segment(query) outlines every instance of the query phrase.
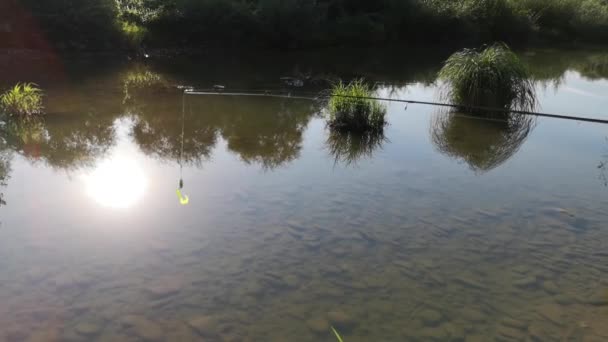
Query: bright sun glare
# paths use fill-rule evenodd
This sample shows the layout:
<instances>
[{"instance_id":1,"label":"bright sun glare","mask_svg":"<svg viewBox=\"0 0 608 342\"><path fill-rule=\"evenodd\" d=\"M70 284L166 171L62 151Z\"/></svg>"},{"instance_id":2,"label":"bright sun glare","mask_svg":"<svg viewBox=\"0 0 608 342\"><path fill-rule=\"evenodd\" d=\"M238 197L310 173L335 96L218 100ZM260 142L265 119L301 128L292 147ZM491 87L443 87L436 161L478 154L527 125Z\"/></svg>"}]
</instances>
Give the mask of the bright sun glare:
<instances>
[{"instance_id":1,"label":"bright sun glare","mask_svg":"<svg viewBox=\"0 0 608 342\"><path fill-rule=\"evenodd\" d=\"M147 186L147 178L141 167L135 161L122 157L113 157L102 162L90 173L84 176L87 194L100 205L107 207L121 209L130 207L139 201L145 193Z\"/></svg>"}]
</instances>

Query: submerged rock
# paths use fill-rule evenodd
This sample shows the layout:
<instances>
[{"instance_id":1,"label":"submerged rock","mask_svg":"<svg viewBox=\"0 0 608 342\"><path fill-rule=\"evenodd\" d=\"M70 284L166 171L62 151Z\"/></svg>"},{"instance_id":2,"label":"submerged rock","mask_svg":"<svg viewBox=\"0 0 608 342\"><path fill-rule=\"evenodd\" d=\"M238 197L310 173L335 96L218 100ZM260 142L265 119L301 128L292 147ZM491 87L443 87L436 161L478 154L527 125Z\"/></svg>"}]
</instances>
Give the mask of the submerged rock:
<instances>
[{"instance_id":1,"label":"submerged rock","mask_svg":"<svg viewBox=\"0 0 608 342\"><path fill-rule=\"evenodd\" d=\"M150 298L155 299L160 299L177 294L182 290L183 284L179 279L171 278L165 278L153 282L147 285L144 289L146 293Z\"/></svg>"},{"instance_id":2,"label":"submerged rock","mask_svg":"<svg viewBox=\"0 0 608 342\"><path fill-rule=\"evenodd\" d=\"M483 322L487 319L487 315L482 311L477 309L471 308L465 308L461 310L460 314L466 319L473 322L478 323Z\"/></svg>"},{"instance_id":3,"label":"submerged rock","mask_svg":"<svg viewBox=\"0 0 608 342\"><path fill-rule=\"evenodd\" d=\"M536 309L537 313L548 321L554 324L559 326L563 325L562 316L562 312L563 310L561 306L556 304L545 304Z\"/></svg>"},{"instance_id":4,"label":"submerged rock","mask_svg":"<svg viewBox=\"0 0 608 342\"><path fill-rule=\"evenodd\" d=\"M204 315L200 315L187 320L187 324L194 330L199 334L203 336L212 336L216 335L217 321L212 316Z\"/></svg>"},{"instance_id":5,"label":"submerged rock","mask_svg":"<svg viewBox=\"0 0 608 342\"><path fill-rule=\"evenodd\" d=\"M99 325L92 323L88 322L84 322L76 325L74 329L77 334L88 337L92 337L98 334L99 334L102 329Z\"/></svg>"},{"instance_id":6,"label":"submerged rock","mask_svg":"<svg viewBox=\"0 0 608 342\"><path fill-rule=\"evenodd\" d=\"M497 328L496 332L496 336L498 337L502 337L508 340L510 339L519 341L524 340L525 336L524 332L518 329L513 328L502 325Z\"/></svg>"},{"instance_id":7,"label":"submerged rock","mask_svg":"<svg viewBox=\"0 0 608 342\"><path fill-rule=\"evenodd\" d=\"M544 281L542 284L542 289L546 292L550 294L555 294L559 292L559 289L557 285L552 281Z\"/></svg>"},{"instance_id":8,"label":"submerged rock","mask_svg":"<svg viewBox=\"0 0 608 342\"><path fill-rule=\"evenodd\" d=\"M442 314L437 311L430 309L423 309L418 315L423 322L427 325L434 326L438 325L441 322L442 318Z\"/></svg>"},{"instance_id":9,"label":"submerged rock","mask_svg":"<svg viewBox=\"0 0 608 342\"><path fill-rule=\"evenodd\" d=\"M525 330L527 328L528 324L522 321L508 317L504 318L501 322L504 326L521 330Z\"/></svg>"},{"instance_id":10,"label":"submerged rock","mask_svg":"<svg viewBox=\"0 0 608 342\"><path fill-rule=\"evenodd\" d=\"M480 282L473 278L475 276L471 275L462 274L454 278L454 282L455 281L467 287L473 288L479 290L485 290L486 286Z\"/></svg>"},{"instance_id":11,"label":"submerged rock","mask_svg":"<svg viewBox=\"0 0 608 342\"><path fill-rule=\"evenodd\" d=\"M330 329L330 326L329 321L323 318L314 318L307 321L306 320L306 325L308 326L310 330L316 334L324 334L328 333Z\"/></svg>"},{"instance_id":12,"label":"submerged rock","mask_svg":"<svg viewBox=\"0 0 608 342\"><path fill-rule=\"evenodd\" d=\"M580 301L579 299L571 295L564 294L561 294L554 296L555 301L557 304L564 305L569 305L577 303L581 302Z\"/></svg>"},{"instance_id":13,"label":"submerged rock","mask_svg":"<svg viewBox=\"0 0 608 342\"><path fill-rule=\"evenodd\" d=\"M121 319L121 324L125 327L129 329L136 336L146 341L154 342L163 340L164 336L162 329L155 323L142 316L134 315L129 315Z\"/></svg>"},{"instance_id":14,"label":"submerged rock","mask_svg":"<svg viewBox=\"0 0 608 342\"><path fill-rule=\"evenodd\" d=\"M588 304L596 306L608 306L608 289L603 289L599 291L598 291L589 297L585 302Z\"/></svg>"},{"instance_id":15,"label":"submerged rock","mask_svg":"<svg viewBox=\"0 0 608 342\"><path fill-rule=\"evenodd\" d=\"M353 328L356 323L354 319L349 315L342 311L335 310L337 311L331 311L327 313L327 317L331 324L336 327L344 330Z\"/></svg>"},{"instance_id":16,"label":"submerged rock","mask_svg":"<svg viewBox=\"0 0 608 342\"><path fill-rule=\"evenodd\" d=\"M468 342L486 342L488 339L484 336L477 334L470 334L472 335L467 335L465 341Z\"/></svg>"},{"instance_id":17,"label":"submerged rock","mask_svg":"<svg viewBox=\"0 0 608 342\"><path fill-rule=\"evenodd\" d=\"M527 288L534 287L537 283L538 279L534 276L530 276L514 281L513 285L517 287L523 288Z\"/></svg>"},{"instance_id":18,"label":"submerged rock","mask_svg":"<svg viewBox=\"0 0 608 342\"><path fill-rule=\"evenodd\" d=\"M443 325L442 324L442 329L446 331L448 333L450 342L451 341L463 341L465 337L465 329L463 325L450 322Z\"/></svg>"}]
</instances>

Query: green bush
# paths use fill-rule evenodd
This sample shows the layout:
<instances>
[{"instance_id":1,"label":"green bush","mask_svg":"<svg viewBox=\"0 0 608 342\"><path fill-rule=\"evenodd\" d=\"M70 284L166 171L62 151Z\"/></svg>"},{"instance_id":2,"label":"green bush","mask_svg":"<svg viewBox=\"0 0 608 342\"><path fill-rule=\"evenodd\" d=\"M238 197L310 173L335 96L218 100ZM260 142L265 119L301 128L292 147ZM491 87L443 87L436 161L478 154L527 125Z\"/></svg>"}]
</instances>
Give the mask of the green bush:
<instances>
[{"instance_id":1,"label":"green bush","mask_svg":"<svg viewBox=\"0 0 608 342\"><path fill-rule=\"evenodd\" d=\"M21 119L26 119L43 114L43 110L42 99L43 95L42 90L38 88L35 84L29 83L25 83L23 84L18 84L0 96L0 111L1 111L10 118L13 117Z\"/></svg>"},{"instance_id":2,"label":"green bush","mask_svg":"<svg viewBox=\"0 0 608 342\"><path fill-rule=\"evenodd\" d=\"M482 50L466 49L455 53L447 59L439 73L438 78L445 83L443 87L443 97L453 103L467 107L481 106L498 107L509 109L533 109L536 104L535 87L525 66L513 52L505 45L495 45Z\"/></svg>"},{"instance_id":3,"label":"green bush","mask_svg":"<svg viewBox=\"0 0 608 342\"><path fill-rule=\"evenodd\" d=\"M153 45L162 47L202 45L211 43L222 46L249 45L283 47L303 47L319 45L345 45L376 44L390 42L409 43L434 43L450 41L484 42L499 41L518 43L536 37L568 41L573 39L600 42L608 38L608 2L603 0L343 0L74 0L12 0L20 3L41 27L44 35L57 45L69 47L112 48L117 43L127 42L133 47ZM0 6L0 21L4 19L1 12L10 12ZM12 15L7 16L10 23Z\"/></svg>"},{"instance_id":4,"label":"green bush","mask_svg":"<svg viewBox=\"0 0 608 342\"><path fill-rule=\"evenodd\" d=\"M374 95L372 89L361 80L356 80L348 84L340 82L332 87L328 105L329 117L329 126L334 129L340 130L361 132L373 130L382 130L386 123L385 119L386 111L386 107L373 99L368 99Z\"/></svg>"},{"instance_id":5,"label":"green bush","mask_svg":"<svg viewBox=\"0 0 608 342\"><path fill-rule=\"evenodd\" d=\"M121 35L117 20L118 12L115 0L43 0L18 0L27 12L33 15L48 39L57 44L72 48L106 49L112 47L112 44L120 40Z\"/></svg>"}]
</instances>

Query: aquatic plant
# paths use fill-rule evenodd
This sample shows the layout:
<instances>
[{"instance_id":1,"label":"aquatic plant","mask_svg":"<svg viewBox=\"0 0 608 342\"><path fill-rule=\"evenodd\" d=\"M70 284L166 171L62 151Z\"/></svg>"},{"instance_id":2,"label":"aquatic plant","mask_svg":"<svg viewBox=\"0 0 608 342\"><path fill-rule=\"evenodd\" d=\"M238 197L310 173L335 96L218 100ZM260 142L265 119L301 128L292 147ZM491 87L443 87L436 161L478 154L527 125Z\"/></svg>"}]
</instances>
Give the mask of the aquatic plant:
<instances>
[{"instance_id":1,"label":"aquatic plant","mask_svg":"<svg viewBox=\"0 0 608 342\"><path fill-rule=\"evenodd\" d=\"M446 100L465 107L483 106L513 109L532 110L536 105L535 87L526 68L516 55L505 44L498 44L481 50L473 49L465 49L455 53L446 60L438 75L439 79L445 83L442 88L442 97Z\"/></svg>"},{"instance_id":2,"label":"aquatic plant","mask_svg":"<svg viewBox=\"0 0 608 342\"><path fill-rule=\"evenodd\" d=\"M329 114L328 125L333 129L339 130L361 132L373 130L382 130L386 123L385 119L386 111L386 107L373 98L373 90L361 80L355 80L348 84L341 82L334 84L331 90L328 105L328 110Z\"/></svg>"},{"instance_id":3,"label":"aquatic plant","mask_svg":"<svg viewBox=\"0 0 608 342\"><path fill-rule=\"evenodd\" d=\"M5 115L22 119L28 119L32 117L42 115L44 108L42 102L43 92L36 84L30 83L19 83L0 96L0 111Z\"/></svg>"},{"instance_id":4,"label":"aquatic plant","mask_svg":"<svg viewBox=\"0 0 608 342\"><path fill-rule=\"evenodd\" d=\"M331 130L326 141L326 145L329 151L330 155L334 157L335 163L341 162L347 165L355 164L362 158L371 158L374 152L382 147L386 140L383 130L376 130L361 132L354 132L335 130Z\"/></svg>"},{"instance_id":5,"label":"aquatic plant","mask_svg":"<svg viewBox=\"0 0 608 342\"><path fill-rule=\"evenodd\" d=\"M148 31L146 27L132 22L123 21L119 23L122 30L121 31L133 49L134 48L140 48L144 39Z\"/></svg>"},{"instance_id":6,"label":"aquatic plant","mask_svg":"<svg viewBox=\"0 0 608 342\"><path fill-rule=\"evenodd\" d=\"M138 93L149 91L153 91L166 90L168 87L166 80L159 74L143 68L136 68L128 72L127 72L123 79L123 86L124 96L123 103L127 103Z\"/></svg>"},{"instance_id":7,"label":"aquatic plant","mask_svg":"<svg viewBox=\"0 0 608 342\"><path fill-rule=\"evenodd\" d=\"M443 113L439 112L434 115L431 127L431 139L436 148L442 153L448 156L465 162L475 173L482 173L493 169L505 162L517 152L535 125L535 121L533 117L517 114L486 114L474 116L469 116L454 112Z\"/></svg>"}]
</instances>

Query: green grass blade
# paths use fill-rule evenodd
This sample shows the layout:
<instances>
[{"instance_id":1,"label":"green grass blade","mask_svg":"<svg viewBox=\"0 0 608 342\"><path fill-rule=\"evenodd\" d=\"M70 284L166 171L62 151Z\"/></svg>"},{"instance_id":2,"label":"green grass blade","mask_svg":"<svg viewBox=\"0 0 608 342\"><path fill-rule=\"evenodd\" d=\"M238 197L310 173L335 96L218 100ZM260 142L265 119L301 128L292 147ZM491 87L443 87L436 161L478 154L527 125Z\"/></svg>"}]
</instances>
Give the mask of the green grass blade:
<instances>
[{"instance_id":1,"label":"green grass blade","mask_svg":"<svg viewBox=\"0 0 608 342\"><path fill-rule=\"evenodd\" d=\"M332 325L331 329L334 334L339 342L344 342L343 340L335 328Z\"/></svg>"}]
</instances>

